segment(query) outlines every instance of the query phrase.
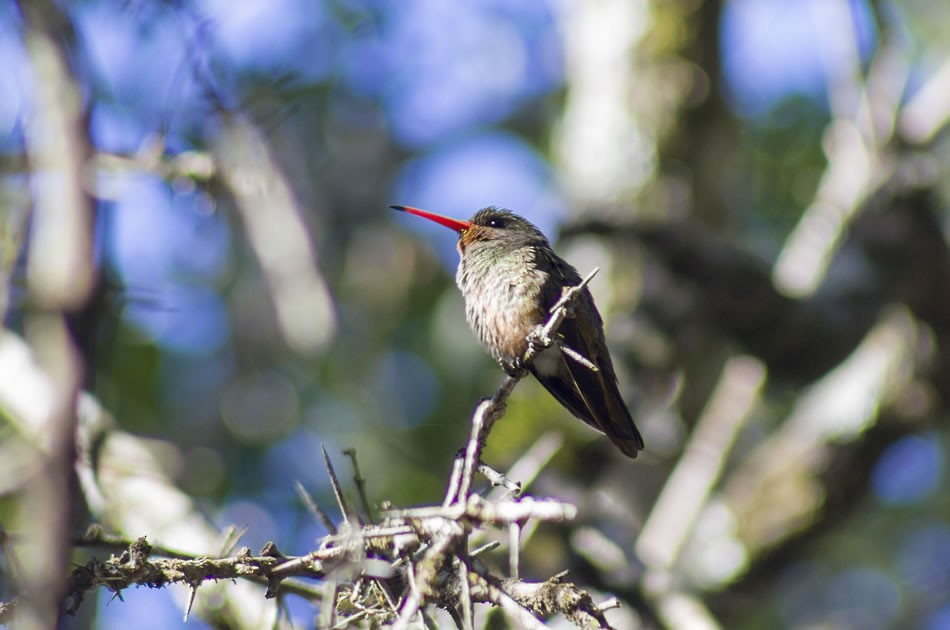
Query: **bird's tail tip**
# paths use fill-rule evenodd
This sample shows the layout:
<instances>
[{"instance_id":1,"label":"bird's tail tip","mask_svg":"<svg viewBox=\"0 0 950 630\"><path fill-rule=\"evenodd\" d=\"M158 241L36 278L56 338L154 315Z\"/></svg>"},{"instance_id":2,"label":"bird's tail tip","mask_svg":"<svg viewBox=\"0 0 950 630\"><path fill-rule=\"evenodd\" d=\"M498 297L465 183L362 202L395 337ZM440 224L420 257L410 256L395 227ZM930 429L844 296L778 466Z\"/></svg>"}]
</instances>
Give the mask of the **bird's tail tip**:
<instances>
[{"instance_id":1,"label":"bird's tail tip","mask_svg":"<svg viewBox=\"0 0 950 630\"><path fill-rule=\"evenodd\" d=\"M640 451L644 450L645 446L641 436L638 434L632 437L609 436L614 445L626 456L632 459L636 459Z\"/></svg>"}]
</instances>

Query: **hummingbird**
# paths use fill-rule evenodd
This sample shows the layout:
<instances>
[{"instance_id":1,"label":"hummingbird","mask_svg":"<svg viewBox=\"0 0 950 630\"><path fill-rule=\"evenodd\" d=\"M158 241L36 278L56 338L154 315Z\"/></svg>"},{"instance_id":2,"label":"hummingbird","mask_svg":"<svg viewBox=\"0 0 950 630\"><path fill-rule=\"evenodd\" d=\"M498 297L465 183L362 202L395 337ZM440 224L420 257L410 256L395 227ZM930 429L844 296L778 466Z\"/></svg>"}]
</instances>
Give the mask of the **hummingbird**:
<instances>
[{"instance_id":1,"label":"hummingbird","mask_svg":"<svg viewBox=\"0 0 950 630\"><path fill-rule=\"evenodd\" d=\"M479 341L510 375L521 369L530 334L547 321L550 309L561 299L564 290L580 284L583 280L576 269L556 254L544 234L528 220L506 209L488 207L478 211L466 222L408 206L392 205L393 209L422 217L458 232L457 249L460 256L456 280L465 302L466 319ZM644 447L644 443L619 390L618 381L606 344L602 319L586 286L574 301L571 311L556 333L556 343L540 352L527 368L546 390L576 417L604 434L628 457L635 458ZM595 366L595 370L565 353L561 346L566 346Z\"/></svg>"}]
</instances>

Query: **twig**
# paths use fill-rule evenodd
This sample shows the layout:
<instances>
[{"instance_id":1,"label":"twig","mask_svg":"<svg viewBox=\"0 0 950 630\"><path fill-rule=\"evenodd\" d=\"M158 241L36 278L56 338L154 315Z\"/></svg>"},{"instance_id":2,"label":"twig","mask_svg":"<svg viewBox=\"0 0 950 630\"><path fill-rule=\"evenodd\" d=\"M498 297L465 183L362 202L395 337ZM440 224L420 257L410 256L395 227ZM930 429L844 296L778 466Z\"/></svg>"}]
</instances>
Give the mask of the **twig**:
<instances>
[{"instance_id":1,"label":"twig","mask_svg":"<svg viewBox=\"0 0 950 630\"><path fill-rule=\"evenodd\" d=\"M427 550L414 573L414 586L409 596L404 603L399 617L393 626L393 630L406 630L412 619L422 606L427 596L431 594L431 589L440 569L446 561L449 548L455 544L462 531L460 527L453 527L454 523L447 521L446 529L451 530Z\"/></svg>"},{"instance_id":2,"label":"twig","mask_svg":"<svg viewBox=\"0 0 950 630\"><path fill-rule=\"evenodd\" d=\"M521 525L517 521L509 524L508 528L509 538L509 571L512 578L517 579L520 577L520 541Z\"/></svg>"},{"instance_id":3,"label":"twig","mask_svg":"<svg viewBox=\"0 0 950 630\"><path fill-rule=\"evenodd\" d=\"M58 3L48 0L21 0L13 4L22 18L22 43L33 79L30 97L31 111L24 112L23 136L31 172L31 210L29 234L29 255L25 257L29 300L40 308L24 315L26 334L42 370L50 377L41 409L43 445L36 457L34 472L17 491L13 507L13 526L27 535L18 580L17 626L25 628L56 627L60 601L67 585L62 572L69 560L70 519L76 496L71 483L76 453L76 401L82 386L84 361L68 329L66 313L85 306L91 298L96 279L93 249L93 203L86 191L90 150L85 100L70 65L76 36Z\"/></svg>"},{"instance_id":4,"label":"twig","mask_svg":"<svg viewBox=\"0 0 950 630\"><path fill-rule=\"evenodd\" d=\"M355 485L368 522L372 523L375 520L371 506L366 494L366 480L362 477L356 455L356 449L351 447L344 450L344 454L350 458L352 463L354 474L353 480Z\"/></svg>"},{"instance_id":5,"label":"twig","mask_svg":"<svg viewBox=\"0 0 950 630\"><path fill-rule=\"evenodd\" d=\"M561 351L567 356L576 362L594 372L599 372L599 368L585 357L562 342L558 341L556 344Z\"/></svg>"},{"instance_id":6,"label":"twig","mask_svg":"<svg viewBox=\"0 0 950 630\"><path fill-rule=\"evenodd\" d=\"M168 558L150 559L151 547L143 537L131 544L124 553L104 561L94 558L74 570L68 581L66 610L71 613L77 610L86 592L103 586L116 593L133 584L141 584L157 587L172 583L178 583L195 588L207 579L271 578L274 569L286 563L285 559L269 556L252 556L246 551L230 558L195 558L188 560ZM286 573L283 577L296 576L320 577L324 574L322 564L318 562L298 566L295 571Z\"/></svg>"},{"instance_id":7,"label":"twig","mask_svg":"<svg viewBox=\"0 0 950 630\"><path fill-rule=\"evenodd\" d=\"M330 545L341 542L353 541L361 538L367 540L375 538L390 538L401 535L413 533L415 530L409 525L379 526L370 525L355 533L351 534L338 534L326 536L322 540L323 545Z\"/></svg>"},{"instance_id":8,"label":"twig","mask_svg":"<svg viewBox=\"0 0 950 630\"><path fill-rule=\"evenodd\" d=\"M474 623L473 619L474 615L473 602L471 595L471 589L468 577L468 563L463 561L458 563L458 577L460 584L463 630L474 630Z\"/></svg>"},{"instance_id":9,"label":"twig","mask_svg":"<svg viewBox=\"0 0 950 630\"><path fill-rule=\"evenodd\" d=\"M535 479L546 465L557 452L563 444L563 438L558 431L550 431L541 436L531 447L527 449L508 471L506 478L519 480L520 491L524 491ZM497 499L502 497L502 488L495 488L487 497Z\"/></svg>"},{"instance_id":10,"label":"twig","mask_svg":"<svg viewBox=\"0 0 950 630\"><path fill-rule=\"evenodd\" d=\"M564 292L559 300L548 311L553 314L573 302L577 295L583 291L600 270L600 267L595 267L577 286L568 288ZM564 313L562 317L558 320L551 320L544 326L551 329L546 332L550 334L559 327L567 313Z\"/></svg>"},{"instance_id":11,"label":"twig","mask_svg":"<svg viewBox=\"0 0 950 630\"><path fill-rule=\"evenodd\" d=\"M488 543L477 548L469 553L469 556L472 558L478 557L480 555L487 552L498 548L502 544L498 541L493 541Z\"/></svg>"},{"instance_id":12,"label":"twig","mask_svg":"<svg viewBox=\"0 0 950 630\"><path fill-rule=\"evenodd\" d=\"M331 630L342 630L354 627L354 623L369 615L369 610L363 610L349 617L340 620Z\"/></svg>"},{"instance_id":13,"label":"twig","mask_svg":"<svg viewBox=\"0 0 950 630\"><path fill-rule=\"evenodd\" d=\"M476 470L489 480L490 484L494 487L499 487L504 488L507 492L518 495L521 491L521 484L512 480L504 474L497 471L486 464L482 462L477 465Z\"/></svg>"},{"instance_id":14,"label":"twig","mask_svg":"<svg viewBox=\"0 0 950 630\"><path fill-rule=\"evenodd\" d=\"M464 451L460 451L453 461L453 465L451 474L445 497L443 501L443 506L447 507L453 503L458 495L461 481L464 462Z\"/></svg>"},{"instance_id":15,"label":"twig","mask_svg":"<svg viewBox=\"0 0 950 630\"><path fill-rule=\"evenodd\" d=\"M304 503L310 513L323 524L326 530L332 535L336 535L338 531L336 526L327 514L319 506L313 499L298 479L295 483L295 488L298 495Z\"/></svg>"},{"instance_id":16,"label":"twig","mask_svg":"<svg viewBox=\"0 0 950 630\"><path fill-rule=\"evenodd\" d=\"M219 552L218 553L219 556L225 556L230 555L248 530L247 526L238 529L235 525L231 525L226 528Z\"/></svg>"},{"instance_id":17,"label":"twig","mask_svg":"<svg viewBox=\"0 0 950 630\"><path fill-rule=\"evenodd\" d=\"M495 602L516 619L522 627L544 627L536 619L530 620L525 617L524 613L547 615L559 612L564 614L571 622L580 627L611 628L600 607L593 600L589 594L579 589L572 583L562 581L568 572L564 571L543 582L526 582L510 579L500 582L485 573L480 573L483 583L487 587L485 595L489 601Z\"/></svg>"},{"instance_id":18,"label":"twig","mask_svg":"<svg viewBox=\"0 0 950 630\"><path fill-rule=\"evenodd\" d=\"M329 579L324 582L323 595L324 605L320 607L320 612L318 622L318 628L325 630L333 627L336 623L336 602L338 585L335 579Z\"/></svg>"},{"instance_id":19,"label":"twig","mask_svg":"<svg viewBox=\"0 0 950 630\"><path fill-rule=\"evenodd\" d=\"M485 427L490 424L487 418L490 413L494 413L500 416L504 409L504 401L496 401L497 393L495 398L483 400L477 408L472 421L471 435L466 447L463 467L457 495L454 500L459 503L464 503L467 498L473 478L475 468L482 446L482 436L488 432ZM507 376L505 383L519 380L524 376L520 374L516 376Z\"/></svg>"},{"instance_id":20,"label":"twig","mask_svg":"<svg viewBox=\"0 0 950 630\"><path fill-rule=\"evenodd\" d=\"M427 521L431 519L441 519L447 521L456 521L464 517L482 524L504 525L533 518L552 521L571 520L576 516L576 508L572 505L551 499L535 499L531 497L525 497L517 501L489 502L477 495L472 495L465 505L455 504L447 508L439 506L394 510L386 513L388 518L405 519L411 521Z\"/></svg>"},{"instance_id":21,"label":"twig","mask_svg":"<svg viewBox=\"0 0 950 630\"><path fill-rule=\"evenodd\" d=\"M72 542L73 547L105 550L120 553L128 549L130 542L124 538L106 533L100 524L94 523L89 526L81 537L74 538ZM151 545L151 554L168 558L187 560L195 558L194 556L158 545Z\"/></svg>"},{"instance_id":22,"label":"twig","mask_svg":"<svg viewBox=\"0 0 950 630\"><path fill-rule=\"evenodd\" d=\"M398 630L399 624L402 619L406 618L406 625L408 628L408 623L419 609L422 603L422 597L419 592L414 568L410 563L407 567L407 579L409 586L409 592L402 605L399 619L393 626L393 630Z\"/></svg>"},{"instance_id":23,"label":"twig","mask_svg":"<svg viewBox=\"0 0 950 630\"><path fill-rule=\"evenodd\" d=\"M608 610L620 608L621 604L619 600L615 597L611 597L603 602L601 604L597 605L597 609L602 612Z\"/></svg>"},{"instance_id":24,"label":"twig","mask_svg":"<svg viewBox=\"0 0 950 630\"><path fill-rule=\"evenodd\" d=\"M325 446L321 446L323 456L332 488L343 518L345 526L351 526L350 519L350 510L343 494L342 489Z\"/></svg>"},{"instance_id":25,"label":"twig","mask_svg":"<svg viewBox=\"0 0 950 630\"><path fill-rule=\"evenodd\" d=\"M545 630L545 625L541 622L528 610L501 589L492 592L493 597L492 601L501 607L504 612L520 627L529 630Z\"/></svg>"}]
</instances>

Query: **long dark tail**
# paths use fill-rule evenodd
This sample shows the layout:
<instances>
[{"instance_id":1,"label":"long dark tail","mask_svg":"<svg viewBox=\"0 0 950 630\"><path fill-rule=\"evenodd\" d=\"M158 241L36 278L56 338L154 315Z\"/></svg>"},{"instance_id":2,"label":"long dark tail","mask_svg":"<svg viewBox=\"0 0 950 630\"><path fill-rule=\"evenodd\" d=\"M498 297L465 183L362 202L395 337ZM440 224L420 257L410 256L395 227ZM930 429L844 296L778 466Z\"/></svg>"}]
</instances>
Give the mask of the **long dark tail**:
<instances>
[{"instance_id":1,"label":"long dark tail","mask_svg":"<svg viewBox=\"0 0 950 630\"><path fill-rule=\"evenodd\" d=\"M606 435L627 457L636 458L639 451L644 450L644 442L621 395L611 366L602 366L599 372L595 372L561 355L562 363L554 374L545 375L532 368L533 374L544 387L566 408L575 416Z\"/></svg>"}]
</instances>

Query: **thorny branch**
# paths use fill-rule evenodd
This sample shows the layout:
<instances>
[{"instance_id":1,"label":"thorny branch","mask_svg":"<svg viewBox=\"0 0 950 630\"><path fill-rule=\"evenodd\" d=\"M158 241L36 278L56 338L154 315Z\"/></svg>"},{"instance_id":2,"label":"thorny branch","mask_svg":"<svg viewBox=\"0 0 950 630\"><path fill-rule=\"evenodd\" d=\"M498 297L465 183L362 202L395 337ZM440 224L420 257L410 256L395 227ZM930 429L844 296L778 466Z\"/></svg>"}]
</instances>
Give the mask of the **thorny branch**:
<instances>
[{"instance_id":1,"label":"thorny branch","mask_svg":"<svg viewBox=\"0 0 950 630\"><path fill-rule=\"evenodd\" d=\"M242 578L266 586L265 598L292 593L321 603L320 627L348 627L390 624L395 628L408 628L420 615L427 620L426 606L433 604L448 611L460 628L473 628L473 603L487 603L498 607L519 628L543 628L542 618L559 613L580 627L610 628L602 612L617 605L613 598L598 607L588 593L565 581L563 572L541 583L518 579L519 535L515 535L527 521L565 521L575 518L575 507L555 500L513 496L522 487L480 462L479 457L493 423L504 414L506 400L536 355L556 342L556 330L569 314L571 303L597 272L596 268L579 286L567 289L546 323L532 334L520 369L507 377L493 397L481 401L473 417L471 436L462 456L454 461L448 493L442 505L372 511L354 451L345 451L353 466L353 477L366 523L348 502L325 449L323 453L344 526L337 528L298 483L298 491L312 513L327 525L328 535L321 539L315 550L300 556L285 556L270 542L255 556L245 547L227 558L195 557L149 544L145 537L129 542L107 534L101 526L93 526L75 543L80 546L114 552L109 559L93 558L73 571L67 583L65 610L75 614L87 593L103 587L120 597L123 590L134 585L158 588L181 583L199 594L201 585L211 581ZM501 544L484 545L474 536L491 530L509 534L510 577L495 575L482 558ZM470 492L475 471L483 472L493 484L509 491L484 497ZM16 600L0 604L3 618L15 616ZM296 578L322 581L322 586L311 586Z\"/></svg>"},{"instance_id":2,"label":"thorny branch","mask_svg":"<svg viewBox=\"0 0 950 630\"><path fill-rule=\"evenodd\" d=\"M205 581L242 578L267 585L266 597L289 592L319 601L322 591L287 578L314 578L335 585L337 614L349 615L337 624L345 628L361 620L386 623L394 621L397 628L406 626L430 602L455 612L465 591L470 602L497 604L522 627L543 627L536 617L561 613L582 626L610 627L589 595L557 576L541 584L494 576L478 557L482 549L469 553L457 546L472 529L499 528L529 519L556 521L573 519L576 511L572 506L551 500L530 498L490 502L473 494L466 503L443 508L439 506L386 511L382 523L365 525L353 534L326 535L316 550L299 557L286 557L270 542L255 556L246 548L227 558L191 557L150 545L144 537L125 545L122 551L105 560L94 558L74 570L69 579L65 609L71 614L77 611L86 594L103 586L120 598L122 590L133 585L160 588L170 584L183 584L197 590ZM94 526L79 543L94 548L117 548L119 541ZM12 615L16 602L3 604L4 615ZM524 620L534 618L534 626Z\"/></svg>"}]
</instances>

